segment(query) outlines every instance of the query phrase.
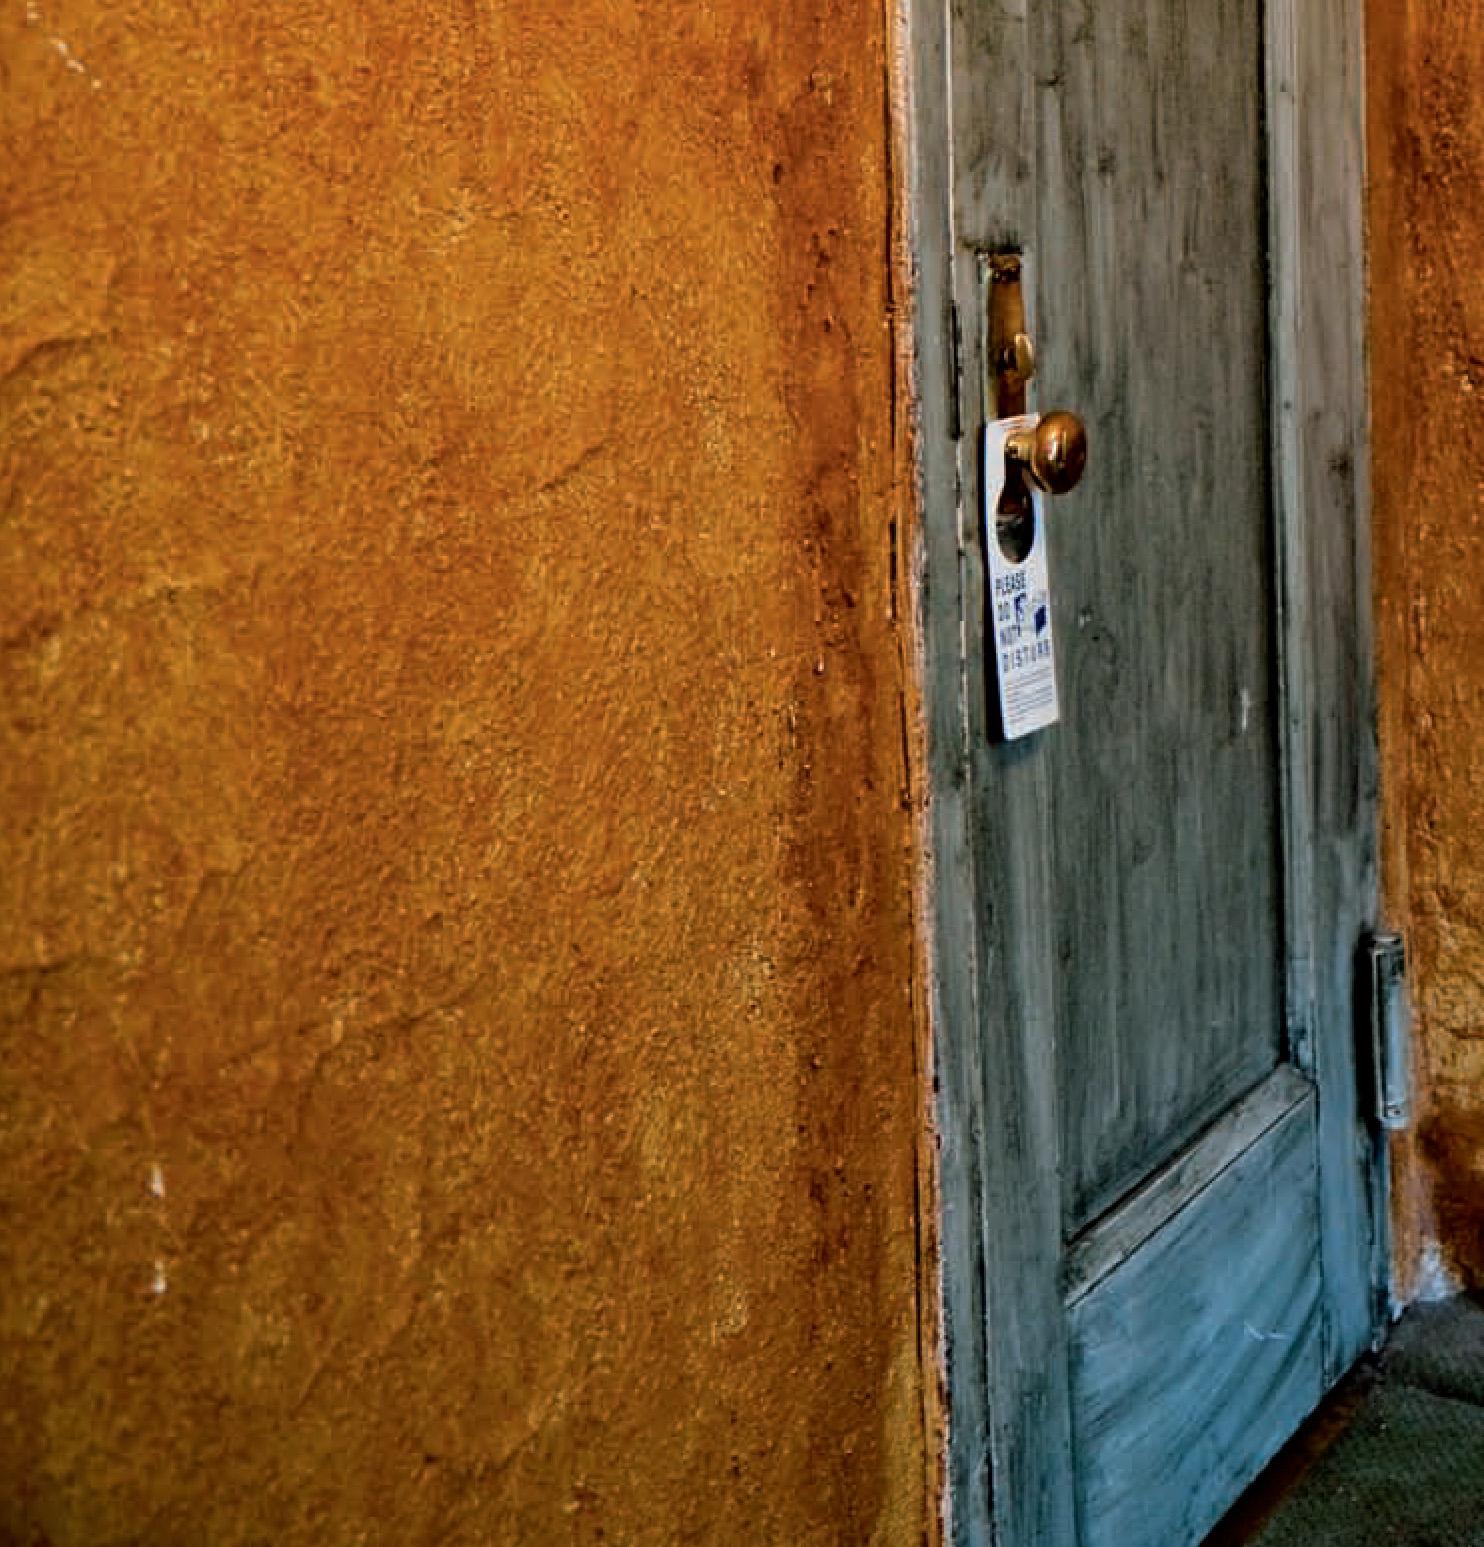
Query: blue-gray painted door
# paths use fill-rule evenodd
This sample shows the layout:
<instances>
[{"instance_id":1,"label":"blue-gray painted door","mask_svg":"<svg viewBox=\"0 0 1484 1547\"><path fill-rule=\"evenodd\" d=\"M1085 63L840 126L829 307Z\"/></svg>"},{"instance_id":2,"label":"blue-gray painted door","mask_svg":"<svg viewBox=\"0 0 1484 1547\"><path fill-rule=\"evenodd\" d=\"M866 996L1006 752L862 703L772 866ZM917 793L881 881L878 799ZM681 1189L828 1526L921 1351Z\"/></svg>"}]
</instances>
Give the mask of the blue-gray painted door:
<instances>
[{"instance_id":1,"label":"blue-gray painted door","mask_svg":"<svg viewBox=\"0 0 1484 1547\"><path fill-rule=\"evenodd\" d=\"M960 576L975 918L967 935L944 934L972 953L977 987L973 1055L950 1060L947 1126L978 1127L978 1192L948 1196L948 1230L977 1234L977 1291L983 1321L984 1478L956 1471L960 1495L983 1484L998 1541L1030 1547L1172 1547L1197 1541L1312 1407L1368 1334L1368 1146L1343 1025L1348 984L1325 999L1312 983L1316 951L1332 972L1355 945L1349 916L1315 902L1310 728L1299 719L1326 687L1312 641L1297 449L1282 429L1305 341L1277 337L1304 218L1283 162L1295 149L1275 128L1294 32L1277 7L1219 1L963 0L950 7L952 287L960 325ZM978 516L987 257L1006 248L1023 252L1041 408L1068 407L1085 417L1092 451L1083 485L1050 507L1049 536L1062 723L1019 743L994 742L993 675L984 671L984 567ZM960 1537L972 1540L977 1502L957 1503Z\"/></svg>"}]
</instances>

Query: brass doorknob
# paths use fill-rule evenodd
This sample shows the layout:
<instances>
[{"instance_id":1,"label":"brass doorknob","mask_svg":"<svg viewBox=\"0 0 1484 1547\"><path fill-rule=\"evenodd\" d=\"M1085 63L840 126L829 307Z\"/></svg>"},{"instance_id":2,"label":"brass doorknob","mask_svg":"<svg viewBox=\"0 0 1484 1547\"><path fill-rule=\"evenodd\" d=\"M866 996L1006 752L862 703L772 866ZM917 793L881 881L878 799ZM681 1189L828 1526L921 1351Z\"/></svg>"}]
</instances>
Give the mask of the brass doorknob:
<instances>
[{"instance_id":1,"label":"brass doorknob","mask_svg":"<svg viewBox=\"0 0 1484 1547\"><path fill-rule=\"evenodd\" d=\"M1075 487L1082 477L1087 457L1087 432L1080 417L1068 411L1056 410L1042 415L1034 427L1011 434L1006 443L1006 456L1021 467L1027 479L1048 494L1063 494Z\"/></svg>"}]
</instances>

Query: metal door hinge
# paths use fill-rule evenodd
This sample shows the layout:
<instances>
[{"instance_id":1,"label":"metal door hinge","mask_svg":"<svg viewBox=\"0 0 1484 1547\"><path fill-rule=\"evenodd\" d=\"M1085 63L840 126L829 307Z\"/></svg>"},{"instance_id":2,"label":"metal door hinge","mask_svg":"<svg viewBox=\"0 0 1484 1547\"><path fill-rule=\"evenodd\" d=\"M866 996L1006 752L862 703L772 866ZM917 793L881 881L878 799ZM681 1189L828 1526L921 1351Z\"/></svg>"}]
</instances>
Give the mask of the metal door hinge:
<instances>
[{"instance_id":1,"label":"metal door hinge","mask_svg":"<svg viewBox=\"0 0 1484 1547\"><path fill-rule=\"evenodd\" d=\"M1410 1005L1404 937L1396 933L1376 933L1366 938L1363 955L1368 971L1369 1054L1374 1122L1383 1130L1394 1131L1405 1129L1410 1121Z\"/></svg>"}]
</instances>

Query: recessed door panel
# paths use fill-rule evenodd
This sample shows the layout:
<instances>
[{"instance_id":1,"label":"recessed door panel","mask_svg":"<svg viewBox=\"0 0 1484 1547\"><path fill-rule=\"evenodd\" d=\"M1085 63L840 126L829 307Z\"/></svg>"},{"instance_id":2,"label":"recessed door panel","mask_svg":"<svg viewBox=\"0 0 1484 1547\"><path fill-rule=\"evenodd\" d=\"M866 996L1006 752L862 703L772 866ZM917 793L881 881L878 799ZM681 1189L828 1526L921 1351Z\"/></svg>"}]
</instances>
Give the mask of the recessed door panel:
<instances>
[{"instance_id":1,"label":"recessed door panel","mask_svg":"<svg viewBox=\"0 0 1484 1547\"><path fill-rule=\"evenodd\" d=\"M1273 715L1274 572L1271 561L1260 9L1212 0L1146 0L1142 5L1037 5L1031 14L1032 104L1038 151L1033 188L1041 399L1074 405L1088 420L1094 454L1080 488L1062 503L1053 533L1058 635L1063 641L1063 726L1046 741L1054 847L1052 893L1066 1226L1070 1234L1112 1203L1274 1065L1281 1048L1278 756Z\"/></svg>"}]
</instances>

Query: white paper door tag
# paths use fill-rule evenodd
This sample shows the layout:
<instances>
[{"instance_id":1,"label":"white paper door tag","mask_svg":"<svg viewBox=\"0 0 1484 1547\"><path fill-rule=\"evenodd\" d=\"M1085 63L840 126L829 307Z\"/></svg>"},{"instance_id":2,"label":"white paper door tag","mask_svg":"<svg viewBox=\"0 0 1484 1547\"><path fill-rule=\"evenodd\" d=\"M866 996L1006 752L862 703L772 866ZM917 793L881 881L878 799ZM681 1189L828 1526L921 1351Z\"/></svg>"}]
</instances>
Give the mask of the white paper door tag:
<instances>
[{"instance_id":1,"label":"white paper door tag","mask_svg":"<svg viewBox=\"0 0 1484 1547\"><path fill-rule=\"evenodd\" d=\"M983 539L989 560L991 645L995 661L1002 734L1009 741L1056 723L1059 716L1044 509L1040 493L1031 489L1030 541L1021 556L1010 558L1002 548L996 519L1005 483L1007 437L1018 430L1034 428L1039 416L1026 415L985 424L983 474Z\"/></svg>"}]
</instances>

